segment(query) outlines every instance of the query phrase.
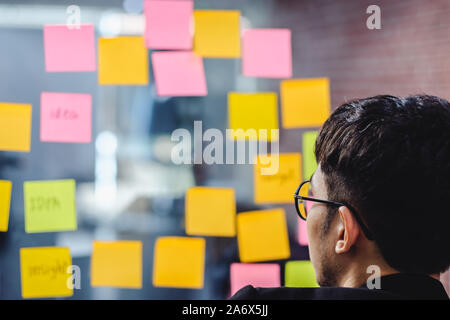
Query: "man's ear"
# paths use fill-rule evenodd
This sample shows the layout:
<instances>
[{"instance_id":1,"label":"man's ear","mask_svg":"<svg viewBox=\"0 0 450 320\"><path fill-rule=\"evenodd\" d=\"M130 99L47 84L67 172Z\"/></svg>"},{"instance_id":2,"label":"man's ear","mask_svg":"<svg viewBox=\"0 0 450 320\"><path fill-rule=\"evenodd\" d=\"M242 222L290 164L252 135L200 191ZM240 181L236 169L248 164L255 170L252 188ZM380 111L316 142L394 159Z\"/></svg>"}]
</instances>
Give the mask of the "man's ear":
<instances>
[{"instance_id":1,"label":"man's ear","mask_svg":"<svg viewBox=\"0 0 450 320\"><path fill-rule=\"evenodd\" d=\"M346 206L342 206L338 208L339 217L338 228L338 240L336 243L335 252L338 254L348 252L352 247L355 243L358 237L360 230L359 226L356 220L350 210Z\"/></svg>"}]
</instances>

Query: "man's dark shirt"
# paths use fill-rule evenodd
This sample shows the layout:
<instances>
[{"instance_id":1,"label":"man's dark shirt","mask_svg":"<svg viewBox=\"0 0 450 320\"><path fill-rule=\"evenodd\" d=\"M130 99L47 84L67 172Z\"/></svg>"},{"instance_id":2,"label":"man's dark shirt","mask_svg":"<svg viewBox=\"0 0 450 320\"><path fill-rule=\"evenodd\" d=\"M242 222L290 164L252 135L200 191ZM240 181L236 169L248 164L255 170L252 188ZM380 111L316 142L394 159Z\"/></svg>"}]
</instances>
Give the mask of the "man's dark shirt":
<instances>
[{"instance_id":1,"label":"man's dark shirt","mask_svg":"<svg viewBox=\"0 0 450 320\"><path fill-rule=\"evenodd\" d=\"M449 300L448 296L441 282L428 276L407 274L392 274L380 278L380 289L368 289L366 284L358 288L325 287L317 288L292 288L288 287L270 288L255 288L249 285L243 288L230 298L232 300L274 300L278 299L287 300L293 299L306 300L345 300L364 299L373 300L412 299L430 299Z\"/></svg>"}]
</instances>

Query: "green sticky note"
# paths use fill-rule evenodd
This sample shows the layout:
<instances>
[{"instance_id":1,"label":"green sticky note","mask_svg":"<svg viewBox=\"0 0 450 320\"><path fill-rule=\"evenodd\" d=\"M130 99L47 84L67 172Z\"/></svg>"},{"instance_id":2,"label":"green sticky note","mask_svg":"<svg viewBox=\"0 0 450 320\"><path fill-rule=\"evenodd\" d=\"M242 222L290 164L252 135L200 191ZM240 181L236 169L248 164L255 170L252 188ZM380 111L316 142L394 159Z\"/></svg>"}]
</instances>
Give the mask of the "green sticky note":
<instances>
[{"instance_id":1,"label":"green sticky note","mask_svg":"<svg viewBox=\"0 0 450 320\"><path fill-rule=\"evenodd\" d=\"M307 260L303 260L299 261L288 261L285 266L285 287L319 287L316 281L315 274L311 261Z\"/></svg>"},{"instance_id":2,"label":"green sticky note","mask_svg":"<svg viewBox=\"0 0 450 320\"><path fill-rule=\"evenodd\" d=\"M26 233L49 232L76 230L77 228L75 198L75 180L71 179L67 180L29 181L24 183L25 229Z\"/></svg>"},{"instance_id":3,"label":"green sticky note","mask_svg":"<svg viewBox=\"0 0 450 320\"><path fill-rule=\"evenodd\" d=\"M303 147L302 151L303 155L303 176L304 180L310 179L317 167L317 164L314 152L315 147L315 143L318 135L318 131L314 130L315 131L308 131L303 133L302 142Z\"/></svg>"}]
</instances>

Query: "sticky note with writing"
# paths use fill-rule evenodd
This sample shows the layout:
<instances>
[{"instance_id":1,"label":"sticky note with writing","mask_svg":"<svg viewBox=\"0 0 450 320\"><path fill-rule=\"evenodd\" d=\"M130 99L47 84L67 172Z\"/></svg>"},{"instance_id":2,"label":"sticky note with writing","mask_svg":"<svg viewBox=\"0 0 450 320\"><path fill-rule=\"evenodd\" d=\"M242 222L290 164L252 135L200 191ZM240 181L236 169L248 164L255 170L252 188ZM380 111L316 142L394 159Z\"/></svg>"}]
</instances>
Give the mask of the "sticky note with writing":
<instances>
[{"instance_id":1,"label":"sticky note with writing","mask_svg":"<svg viewBox=\"0 0 450 320\"><path fill-rule=\"evenodd\" d=\"M87 72L96 70L95 43L94 26L91 24L84 24L77 28L69 28L65 25L45 25L43 33L45 58L45 68L47 72Z\"/></svg>"},{"instance_id":2,"label":"sticky note with writing","mask_svg":"<svg viewBox=\"0 0 450 320\"><path fill-rule=\"evenodd\" d=\"M186 234L191 235L218 236L231 237L235 236L236 232L235 223L236 209L234 189L228 188L200 187L194 187L187 190L186 197L185 211Z\"/></svg>"},{"instance_id":3,"label":"sticky note with writing","mask_svg":"<svg viewBox=\"0 0 450 320\"><path fill-rule=\"evenodd\" d=\"M303 179L305 180L310 179L317 167L316 159L315 154L315 143L318 135L318 131L308 131L303 133L302 141L303 147L302 146L303 164Z\"/></svg>"},{"instance_id":4,"label":"sticky note with writing","mask_svg":"<svg viewBox=\"0 0 450 320\"><path fill-rule=\"evenodd\" d=\"M270 209L266 210L246 212L237 214L237 233L239 252L241 262L255 262L290 258L290 251L285 214L284 209Z\"/></svg>"},{"instance_id":5,"label":"sticky note with writing","mask_svg":"<svg viewBox=\"0 0 450 320\"><path fill-rule=\"evenodd\" d=\"M75 198L75 180L71 179L65 180L30 181L24 182L25 221L25 230L27 233L48 232L76 230L77 226Z\"/></svg>"},{"instance_id":6,"label":"sticky note with writing","mask_svg":"<svg viewBox=\"0 0 450 320\"><path fill-rule=\"evenodd\" d=\"M292 60L291 37L291 31L288 29L248 29L244 31L242 39L242 71L245 76L272 78L290 78L292 75Z\"/></svg>"},{"instance_id":7,"label":"sticky note with writing","mask_svg":"<svg viewBox=\"0 0 450 320\"><path fill-rule=\"evenodd\" d=\"M199 289L203 288L204 282L205 246L205 238L172 237L161 237L156 240L154 251L153 285L157 287L165 287L186 288Z\"/></svg>"},{"instance_id":8,"label":"sticky note with writing","mask_svg":"<svg viewBox=\"0 0 450 320\"><path fill-rule=\"evenodd\" d=\"M202 58L190 52L152 52L152 64L156 87L157 96L205 96L207 93L207 87Z\"/></svg>"},{"instance_id":9,"label":"sticky note with writing","mask_svg":"<svg viewBox=\"0 0 450 320\"><path fill-rule=\"evenodd\" d=\"M139 36L122 36L114 38L100 38L98 44L98 77L100 85L144 85L148 84L148 53L144 43L144 38Z\"/></svg>"},{"instance_id":10,"label":"sticky note with writing","mask_svg":"<svg viewBox=\"0 0 450 320\"><path fill-rule=\"evenodd\" d=\"M11 191L12 185L11 181L0 180L0 232L4 232L8 231L8 230L10 207Z\"/></svg>"},{"instance_id":11,"label":"sticky note with writing","mask_svg":"<svg viewBox=\"0 0 450 320\"><path fill-rule=\"evenodd\" d=\"M142 241L94 241L91 262L91 286L96 287L100 286L138 289L142 287Z\"/></svg>"},{"instance_id":12,"label":"sticky note with writing","mask_svg":"<svg viewBox=\"0 0 450 320\"><path fill-rule=\"evenodd\" d=\"M31 126L32 106L29 104L5 103L0 103L0 150L9 151L30 152L31 136Z\"/></svg>"},{"instance_id":13,"label":"sticky note with writing","mask_svg":"<svg viewBox=\"0 0 450 320\"><path fill-rule=\"evenodd\" d=\"M259 155L254 166L254 197L255 203L261 204L264 203L293 203L293 195L301 180L301 153L280 153L282 154ZM263 174L263 169L270 166L278 170L273 170L275 174ZM278 167L274 166L274 163L278 163Z\"/></svg>"},{"instance_id":14,"label":"sticky note with writing","mask_svg":"<svg viewBox=\"0 0 450 320\"><path fill-rule=\"evenodd\" d=\"M52 142L83 143L89 143L91 140L91 129L92 123L91 118L92 98L90 94L44 92L42 92L41 95L41 116L40 137L41 141Z\"/></svg>"},{"instance_id":15,"label":"sticky note with writing","mask_svg":"<svg viewBox=\"0 0 450 320\"><path fill-rule=\"evenodd\" d=\"M20 249L20 266L21 274L22 296L24 298L68 297L73 295L73 290L71 286L72 273L69 268L72 264L70 252L69 248L61 247L32 247Z\"/></svg>"},{"instance_id":16,"label":"sticky note with writing","mask_svg":"<svg viewBox=\"0 0 450 320\"><path fill-rule=\"evenodd\" d=\"M313 267L311 261L307 260L300 261L288 261L285 266L285 287L318 287L315 276L315 272Z\"/></svg>"},{"instance_id":17,"label":"sticky note with writing","mask_svg":"<svg viewBox=\"0 0 450 320\"><path fill-rule=\"evenodd\" d=\"M240 39L240 11L230 10L194 10L195 31L194 36L194 49L195 53L201 56L211 58L237 58L241 56Z\"/></svg>"},{"instance_id":18,"label":"sticky note with writing","mask_svg":"<svg viewBox=\"0 0 450 320\"><path fill-rule=\"evenodd\" d=\"M280 287L280 267L278 264L262 263L254 264L236 263L232 263L230 269L230 286L231 296L235 294L238 290L248 285L251 285L255 287Z\"/></svg>"},{"instance_id":19,"label":"sticky note with writing","mask_svg":"<svg viewBox=\"0 0 450 320\"><path fill-rule=\"evenodd\" d=\"M282 124L284 128L297 128L321 126L330 114L330 101L329 82L328 78L317 78L313 79L299 79L285 80L281 82L281 95L282 117Z\"/></svg>"},{"instance_id":20,"label":"sticky note with writing","mask_svg":"<svg viewBox=\"0 0 450 320\"><path fill-rule=\"evenodd\" d=\"M193 1L149 0L145 0L144 8L146 23L145 36L146 42L146 46L151 49L168 49L172 50L177 49L184 50L188 50L192 48L192 34L191 29L193 22L193 9L194 5Z\"/></svg>"},{"instance_id":21,"label":"sticky note with writing","mask_svg":"<svg viewBox=\"0 0 450 320\"><path fill-rule=\"evenodd\" d=\"M272 129L278 129L278 117L277 94L273 92L259 93L244 93L230 92L228 95L228 106L229 128L234 130L232 136L235 139L243 140L247 139L256 140L254 139L270 141L273 140L278 140L278 133L272 138Z\"/></svg>"}]
</instances>

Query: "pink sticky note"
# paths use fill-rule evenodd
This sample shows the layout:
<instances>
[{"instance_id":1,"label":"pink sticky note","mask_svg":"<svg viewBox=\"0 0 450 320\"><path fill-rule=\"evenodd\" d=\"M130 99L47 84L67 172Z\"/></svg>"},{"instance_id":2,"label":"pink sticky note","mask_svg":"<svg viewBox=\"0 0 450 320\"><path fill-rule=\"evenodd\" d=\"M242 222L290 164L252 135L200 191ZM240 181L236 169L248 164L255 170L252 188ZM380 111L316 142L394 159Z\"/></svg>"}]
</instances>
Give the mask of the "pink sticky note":
<instances>
[{"instance_id":1,"label":"pink sticky note","mask_svg":"<svg viewBox=\"0 0 450 320\"><path fill-rule=\"evenodd\" d=\"M236 263L232 263L230 269L230 286L231 296L235 294L239 289L248 285L251 285L255 287L280 287L280 266L277 264L256 264Z\"/></svg>"},{"instance_id":2,"label":"pink sticky note","mask_svg":"<svg viewBox=\"0 0 450 320\"><path fill-rule=\"evenodd\" d=\"M90 94L67 93L41 92L41 116L40 135L41 141L50 142L85 143L91 142L91 120L92 98Z\"/></svg>"},{"instance_id":3,"label":"pink sticky note","mask_svg":"<svg viewBox=\"0 0 450 320\"><path fill-rule=\"evenodd\" d=\"M145 33L146 47L153 49L182 49L187 50L192 48L192 34L191 29L194 5L192 1L146 0L144 8L146 23Z\"/></svg>"},{"instance_id":4,"label":"pink sticky note","mask_svg":"<svg viewBox=\"0 0 450 320\"><path fill-rule=\"evenodd\" d=\"M152 63L157 93L158 96L203 96L207 95L207 88L202 58L189 51L182 52L156 52L152 53Z\"/></svg>"},{"instance_id":5,"label":"pink sticky note","mask_svg":"<svg viewBox=\"0 0 450 320\"><path fill-rule=\"evenodd\" d=\"M299 218L298 221L298 231L297 236L299 244L303 246L307 246L308 244L307 225L306 221L303 220ZM312 207L313 203L312 201L306 201L306 207L307 211L310 211Z\"/></svg>"},{"instance_id":6,"label":"pink sticky note","mask_svg":"<svg viewBox=\"0 0 450 320\"><path fill-rule=\"evenodd\" d=\"M243 74L246 76L255 77L278 78L288 78L292 77L292 60L291 37L291 31L288 29L248 29L244 31L242 41L242 58Z\"/></svg>"},{"instance_id":7,"label":"pink sticky note","mask_svg":"<svg viewBox=\"0 0 450 320\"><path fill-rule=\"evenodd\" d=\"M94 26L90 24L80 25L79 29L74 27L71 29L64 25L45 25L43 34L44 40L45 68L47 72L73 72L96 71L96 65L95 41L94 30Z\"/></svg>"}]
</instances>

